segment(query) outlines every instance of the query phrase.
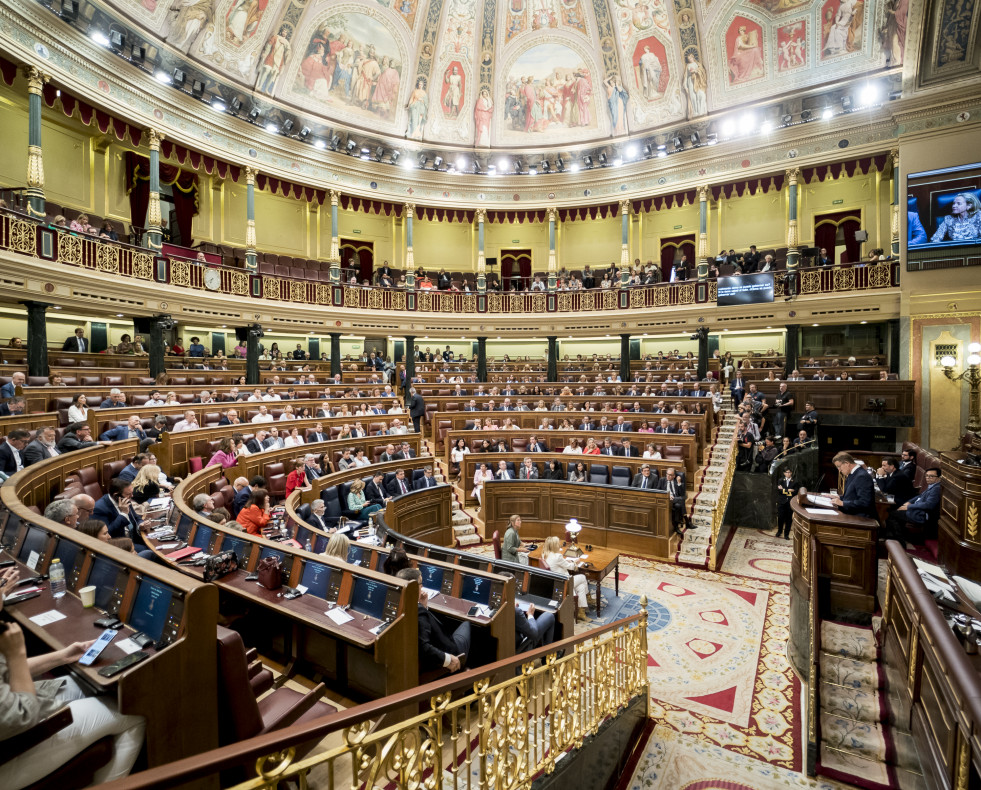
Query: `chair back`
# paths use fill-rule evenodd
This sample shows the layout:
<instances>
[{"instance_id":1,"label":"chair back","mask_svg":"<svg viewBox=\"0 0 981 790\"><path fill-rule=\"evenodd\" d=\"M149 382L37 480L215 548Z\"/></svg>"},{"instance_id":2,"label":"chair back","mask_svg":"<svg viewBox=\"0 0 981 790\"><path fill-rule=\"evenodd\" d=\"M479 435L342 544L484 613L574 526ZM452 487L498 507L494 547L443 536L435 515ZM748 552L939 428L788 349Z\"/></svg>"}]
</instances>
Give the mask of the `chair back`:
<instances>
[{"instance_id":1,"label":"chair back","mask_svg":"<svg viewBox=\"0 0 981 790\"><path fill-rule=\"evenodd\" d=\"M494 530L492 537L492 543L494 551L495 558L499 560L502 558L501 540L499 530Z\"/></svg>"},{"instance_id":2,"label":"chair back","mask_svg":"<svg viewBox=\"0 0 981 790\"><path fill-rule=\"evenodd\" d=\"M264 727L255 695L252 691L245 648L240 633L217 625L217 650L220 708L227 713L220 717L220 744L225 745L247 739L259 734Z\"/></svg>"}]
</instances>

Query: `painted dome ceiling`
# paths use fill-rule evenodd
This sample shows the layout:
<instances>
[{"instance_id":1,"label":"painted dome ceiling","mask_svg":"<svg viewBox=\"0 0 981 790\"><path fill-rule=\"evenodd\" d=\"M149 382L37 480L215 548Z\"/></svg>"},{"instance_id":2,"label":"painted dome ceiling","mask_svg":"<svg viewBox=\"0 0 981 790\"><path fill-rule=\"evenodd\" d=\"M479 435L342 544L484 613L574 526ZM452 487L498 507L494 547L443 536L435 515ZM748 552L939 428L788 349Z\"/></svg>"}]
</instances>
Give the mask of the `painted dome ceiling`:
<instances>
[{"instance_id":1,"label":"painted dome ceiling","mask_svg":"<svg viewBox=\"0 0 981 790\"><path fill-rule=\"evenodd\" d=\"M106 0L162 50L197 63L212 89L221 82L255 94L257 102L282 106L302 119L389 136L462 147L541 148L589 143L644 133L734 107L899 65L903 56L907 0L504 0Z\"/></svg>"}]
</instances>

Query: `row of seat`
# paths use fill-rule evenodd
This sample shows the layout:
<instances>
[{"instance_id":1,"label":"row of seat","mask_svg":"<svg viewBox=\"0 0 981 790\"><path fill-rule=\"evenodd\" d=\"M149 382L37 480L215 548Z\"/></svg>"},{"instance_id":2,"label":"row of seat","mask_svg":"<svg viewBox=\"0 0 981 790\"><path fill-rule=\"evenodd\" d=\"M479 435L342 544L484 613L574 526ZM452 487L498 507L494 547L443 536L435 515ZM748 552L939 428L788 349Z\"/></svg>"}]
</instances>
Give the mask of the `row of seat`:
<instances>
[{"instance_id":1,"label":"row of seat","mask_svg":"<svg viewBox=\"0 0 981 790\"><path fill-rule=\"evenodd\" d=\"M611 485L621 487L630 487L633 479L633 473L629 467L618 465L609 465L593 463L587 465L589 478L588 482L595 484ZM507 468L513 479L518 480L516 464L511 461L505 461ZM567 463L566 478L575 469L576 465L580 460ZM546 464L532 464L538 469L539 479L543 478ZM496 475L498 464L494 463L491 470Z\"/></svg>"},{"instance_id":2,"label":"row of seat","mask_svg":"<svg viewBox=\"0 0 981 790\"><path fill-rule=\"evenodd\" d=\"M324 521L330 527L336 526L340 518L344 517L350 521L359 521L358 513L349 510L347 506L348 493L354 480L350 480L322 489L320 497L325 503ZM424 476L423 467L405 471L408 479L411 475L411 489L416 481ZM309 505L302 505L297 512L304 520L308 519L310 514ZM396 477L396 472L386 472L382 483L386 487ZM372 480L374 474L370 473L361 478L366 484Z\"/></svg>"}]
</instances>

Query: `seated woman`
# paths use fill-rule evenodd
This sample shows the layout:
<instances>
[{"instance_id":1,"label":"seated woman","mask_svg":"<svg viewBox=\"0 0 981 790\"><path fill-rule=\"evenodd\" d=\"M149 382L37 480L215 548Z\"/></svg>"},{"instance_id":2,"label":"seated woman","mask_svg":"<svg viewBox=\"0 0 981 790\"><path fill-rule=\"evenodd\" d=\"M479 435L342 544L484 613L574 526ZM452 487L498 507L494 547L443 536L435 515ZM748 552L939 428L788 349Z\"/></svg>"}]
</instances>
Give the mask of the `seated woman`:
<instances>
[{"instance_id":1,"label":"seated woman","mask_svg":"<svg viewBox=\"0 0 981 790\"><path fill-rule=\"evenodd\" d=\"M582 449L579 444L579 440L576 438L572 438L567 446L564 448L563 453L568 454L582 454Z\"/></svg>"},{"instance_id":2,"label":"seated woman","mask_svg":"<svg viewBox=\"0 0 981 790\"><path fill-rule=\"evenodd\" d=\"M481 501L481 495L484 482L489 481L494 479L493 472L486 463L480 463L474 475L472 495L477 499L479 504Z\"/></svg>"},{"instance_id":3,"label":"seated woman","mask_svg":"<svg viewBox=\"0 0 981 790\"><path fill-rule=\"evenodd\" d=\"M338 532L331 537L322 555L333 557L346 562L350 545L350 541L346 535Z\"/></svg>"},{"instance_id":4,"label":"seated woman","mask_svg":"<svg viewBox=\"0 0 981 790\"><path fill-rule=\"evenodd\" d=\"M582 451L583 454L598 455L600 454L600 448L596 445L596 441L592 436L587 439L586 445Z\"/></svg>"},{"instance_id":5,"label":"seated woman","mask_svg":"<svg viewBox=\"0 0 981 790\"><path fill-rule=\"evenodd\" d=\"M285 494L288 498L293 491L299 488L305 488L307 484L305 469L305 464L303 459L297 459L294 463L294 467L287 476L285 487Z\"/></svg>"},{"instance_id":6,"label":"seated woman","mask_svg":"<svg viewBox=\"0 0 981 790\"><path fill-rule=\"evenodd\" d=\"M457 440L455 445L451 450L451 472L455 474L460 474L462 469L462 465L465 455L470 453L470 450L466 443L465 439L461 437Z\"/></svg>"},{"instance_id":7,"label":"seated woman","mask_svg":"<svg viewBox=\"0 0 981 790\"><path fill-rule=\"evenodd\" d=\"M397 546L392 548L383 564L383 571L386 575L395 576L400 571L405 568L410 567L410 563L408 555L404 548Z\"/></svg>"},{"instance_id":8,"label":"seated woman","mask_svg":"<svg viewBox=\"0 0 981 790\"><path fill-rule=\"evenodd\" d=\"M270 499L268 491L264 488L255 488L237 516L237 520L247 533L259 535L264 527L268 524L271 518L270 511Z\"/></svg>"},{"instance_id":9,"label":"seated woman","mask_svg":"<svg viewBox=\"0 0 981 790\"><path fill-rule=\"evenodd\" d=\"M382 509L381 505L376 504L368 505L364 494L365 482L359 479L354 481L351 485L347 498L347 506L349 510L356 514L357 518L365 520L373 513Z\"/></svg>"},{"instance_id":10,"label":"seated woman","mask_svg":"<svg viewBox=\"0 0 981 790\"><path fill-rule=\"evenodd\" d=\"M572 573L579 568L575 559L565 557L561 550L561 544L558 536L549 536L545 541L543 546L542 565L552 571L564 575L571 575L573 582L573 592L577 599L578 606L576 619L583 622L587 620L585 612L588 605L587 595L588 591L588 583L584 574Z\"/></svg>"},{"instance_id":11,"label":"seated woman","mask_svg":"<svg viewBox=\"0 0 981 790\"><path fill-rule=\"evenodd\" d=\"M545 464L544 472L540 479L555 480L564 480L565 476L562 463L558 460L552 459Z\"/></svg>"},{"instance_id":12,"label":"seated woman","mask_svg":"<svg viewBox=\"0 0 981 790\"><path fill-rule=\"evenodd\" d=\"M301 436L298 428L295 427L290 430L290 434L285 437L284 442L284 447L297 447L302 445L305 443L303 437Z\"/></svg>"},{"instance_id":13,"label":"seated woman","mask_svg":"<svg viewBox=\"0 0 981 790\"><path fill-rule=\"evenodd\" d=\"M206 465L208 467L216 465L220 465L226 469L236 465L237 457L233 441L233 437L223 437L220 441L219 446Z\"/></svg>"},{"instance_id":14,"label":"seated woman","mask_svg":"<svg viewBox=\"0 0 981 790\"><path fill-rule=\"evenodd\" d=\"M93 538L109 543L112 539L109 532L108 527L103 521L96 519L89 519L77 527L79 532Z\"/></svg>"},{"instance_id":15,"label":"seated woman","mask_svg":"<svg viewBox=\"0 0 981 790\"><path fill-rule=\"evenodd\" d=\"M9 623L0 638L0 741L4 741L29 729L66 705L71 709L73 722L34 747L19 754L4 765L3 786L9 790L18 790L36 782L102 738L113 737L112 755L108 763L93 774L93 785L108 782L128 775L138 756L144 740L145 721L142 717L119 714L113 699L88 697L71 676L34 681L33 677L76 662L95 641L76 642L58 651L35 657L28 657L23 633L17 624ZM0 574L0 587L11 589L19 577L19 570L11 568Z\"/></svg>"},{"instance_id":16,"label":"seated woman","mask_svg":"<svg viewBox=\"0 0 981 790\"><path fill-rule=\"evenodd\" d=\"M135 503L142 504L161 496L161 489L159 483L160 471L160 467L152 464L147 463L139 469L139 471L133 481L133 494L132 498Z\"/></svg>"},{"instance_id":17,"label":"seated woman","mask_svg":"<svg viewBox=\"0 0 981 790\"><path fill-rule=\"evenodd\" d=\"M645 447L642 457L646 459L655 460L661 460L662 457L660 452L656 450L654 443L648 443Z\"/></svg>"},{"instance_id":18,"label":"seated woman","mask_svg":"<svg viewBox=\"0 0 981 790\"><path fill-rule=\"evenodd\" d=\"M577 462L573 470L569 473L568 480L571 482L588 482L588 471L584 462Z\"/></svg>"}]
</instances>

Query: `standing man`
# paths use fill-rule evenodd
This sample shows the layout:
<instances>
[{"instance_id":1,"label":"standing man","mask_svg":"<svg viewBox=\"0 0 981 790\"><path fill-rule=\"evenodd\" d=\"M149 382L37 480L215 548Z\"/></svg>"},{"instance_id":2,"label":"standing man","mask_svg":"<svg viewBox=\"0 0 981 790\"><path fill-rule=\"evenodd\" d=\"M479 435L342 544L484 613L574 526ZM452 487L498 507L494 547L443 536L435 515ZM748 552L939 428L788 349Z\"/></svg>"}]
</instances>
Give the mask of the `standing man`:
<instances>
[{"instance_id":1,"label":"standing man","mask_svg":"<svg viewBox=\"0 0 981 790\"><path fill-rule=\"evenodd\" d=\"M65 340L62 351L71 352L83 353L90 350L89 342L84 335L84 328L80 327L75 329L74 335Z\"/></svg>"},{"instance_id":2,"label":"standing man","mask_svg":"<svg viewBox=\"0 0 981 790\"><path fill-rule=\"evenodd\" d=\"M775 434L781 436L785 435L786 426L794 407L794 399L789 391L785 382L781 382L779 386L779 392L775 399L776 411L774 415L774 424Z\"/></svg>"},{"instance_id":3,"label":"standing man","mask_svg":"<svg viewBox=\"0 0 981 790\"><path fill-rule=\"evenodd\" d=\"M840 473L845 476L844 490L840 497L836 496L831 498L832 504L844 513L873 519L877 518L875 505L874 486L871 476L858 464L850 454L840 451L833 459L833 463Z\"/></svg>"},{"instance_id":4,"label":"standing man","mask_svg":"<svg viewBox=\"0 0 981 790\"><path fill-rule=\"evenodd\" d=\"M413 423L414 431L418 433L420 430L420 422L425 413L425 403L422 397L419 395L414 387L410 387L409 394L408 411Z\"/></svg>"},{"instance_id":5,"label":"standing man","mask_svg":"<svg viewBox=\"0 0 981 790\"><path fill-rule=\"evenodd\" d=\"M796 495L800 485L793 477L793 471L788 465L783 472L783 476L777 483L777 500L778 522L777 531L775 537L789 539L792 522L791 502Z\"/></svg>"},{"instance_id":6,"label":"standing man","mask_svg":"<svg viewBox=\"0 0 981 790\"><path fill-rule=\"evenodd\" d=\"M668 492L673 526L678 535L683 533L681 528L683 524L689 528L693 528L692 522L685 512L686 496L684 479L675 473L674 468L668 468L665 473L665 477L659 484L659 489Z\"/></svg>"}]
</instances>

